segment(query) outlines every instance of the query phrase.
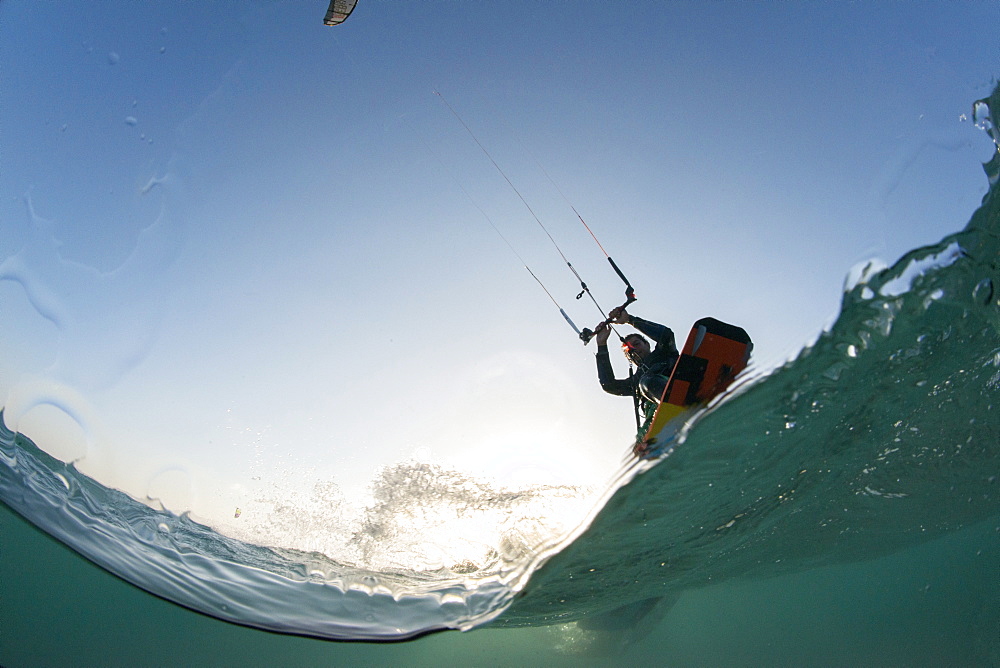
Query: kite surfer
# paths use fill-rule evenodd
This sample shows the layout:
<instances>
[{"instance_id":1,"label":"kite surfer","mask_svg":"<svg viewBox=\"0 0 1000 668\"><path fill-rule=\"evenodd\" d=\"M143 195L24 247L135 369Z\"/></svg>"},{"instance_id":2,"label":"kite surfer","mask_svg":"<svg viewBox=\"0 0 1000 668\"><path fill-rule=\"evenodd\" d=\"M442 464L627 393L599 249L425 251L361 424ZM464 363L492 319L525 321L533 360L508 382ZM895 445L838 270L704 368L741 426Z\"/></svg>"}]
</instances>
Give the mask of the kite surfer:
<instances>
[{"instance_id":1,"label":"kite surfer","mask_svg":"<svg viewBox=\"0 0 1000 668\"><path fill-rule=\"evenodd\" d=\"M610 310L608 320L597 328L594 334L598 345L596 356L599 382L603 390L613 395L638 397L645 406L659 404L671 373L679 357L673 332L668 327L633 316L626 312L623 305ZM630 325L654 341L652 348L648 339L637 333L628 334L622 341L623 352L637 370L626 379L616 379L610 359L607 344L611 331L610 323Z\"/></svg>"}]
</instances>

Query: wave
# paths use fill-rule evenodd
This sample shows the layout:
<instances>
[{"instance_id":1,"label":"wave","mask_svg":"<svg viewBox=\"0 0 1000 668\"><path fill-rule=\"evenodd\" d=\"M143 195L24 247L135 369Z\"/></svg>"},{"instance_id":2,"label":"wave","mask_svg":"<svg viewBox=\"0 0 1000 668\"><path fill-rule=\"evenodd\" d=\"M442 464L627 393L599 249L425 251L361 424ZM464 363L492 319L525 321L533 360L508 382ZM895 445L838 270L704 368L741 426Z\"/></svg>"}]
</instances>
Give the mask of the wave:
<instances>
[{"instance_id":1,"label":"wave","mask_svg":"<svg viewBox=\"0 0 1000 668\"><path fill-rule=\"evenodd\" d=\"M689 420L672 449L658 460L627 463L587 517L565 511L591 498L584 489L555 486L502 489L441 467L411 462L387 469L376 484L376 502L352 521L352 531L327 532L311 551L271 547L236 538L108 488L42 451L28 438L0 424L0 500L50 534L113 573L157 595L215 617L268 630L337 639L402 639L438 629L467 629L490 622L499 626L545 625L580 620L583 628L618 629L661 612L684 590L735 578L759 578L881 556L1000 515L1000 424L996 399L1000 385L1000 203L997 193L1000 156L985 165L991 188L966 228L935 245L911 251L891 268L860 270L847 287L838 320L794 360L763 377L746 378L730 393ZM455 549L427 534L434 526L464 522L467 544ZM976 121L1000 143L988 109L1000 106L1000 91L976 104ZM288 509L273 503L272 518L293 521ZM327 505L316 512L328 513L337 500L318 490Z\"/></svg>"}]
</instances>

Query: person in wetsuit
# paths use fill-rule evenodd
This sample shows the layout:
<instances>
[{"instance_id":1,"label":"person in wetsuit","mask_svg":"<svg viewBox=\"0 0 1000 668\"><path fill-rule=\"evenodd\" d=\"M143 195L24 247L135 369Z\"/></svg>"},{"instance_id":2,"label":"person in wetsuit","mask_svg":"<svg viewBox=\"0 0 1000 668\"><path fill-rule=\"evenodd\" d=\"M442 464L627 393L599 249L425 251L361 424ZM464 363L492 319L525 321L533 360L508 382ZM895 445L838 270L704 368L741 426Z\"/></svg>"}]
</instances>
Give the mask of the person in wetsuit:
<instances>
[{"instance_id":1,"label":"person in wetsuit","mask_svg":"<svg viewBox=\"0 0 1000 668\"><path fill-rule=\"evenodd\" d=\"M618 307L609 312L609 322L630 325L652 339L653 345L640 334L633 333L625 337L621 347L626 356L637 370L626 379L615 378L607 346L611 331L610 324L596 330L595 336L598 346L596 356L599 382L603 390L611 394L622 396L638 396L644 405L659 403L670 376L679 356L672 330L668 327L627 314L623 307Z\"/></svg>"}]
</instances>

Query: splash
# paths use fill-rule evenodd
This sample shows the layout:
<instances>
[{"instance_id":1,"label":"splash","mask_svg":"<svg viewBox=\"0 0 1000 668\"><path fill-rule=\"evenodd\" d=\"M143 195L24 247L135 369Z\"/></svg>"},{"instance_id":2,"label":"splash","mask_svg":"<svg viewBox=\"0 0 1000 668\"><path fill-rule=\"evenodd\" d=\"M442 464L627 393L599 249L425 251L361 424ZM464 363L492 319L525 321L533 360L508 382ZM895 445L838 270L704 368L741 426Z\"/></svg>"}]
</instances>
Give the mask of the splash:
<instances>
[{"instance_id":1,"label":"splash","mask_svg":"<svg viewBox=\"0 0 1000 668\"><path fill-rule=\"evenodd\" d=\"M342 508L329 504L336 491L326 486L314 490L320 505L271 502L270 512L262 512L266 499L243 512L257 512L260 522L247 532L271 547L232 538L183 516L143 504L120 492L109 489L38 449L30 440L5 428L0 412L0 496L6 504L88 558L145 590L222 619L275 631L339 639L401 639L438 629L467 629L491 620L510 604L516 592L511 583L540 545L568 527L559 525L581 499L581 490L562 486L509 491L433 466L403 463L384 472L376 488L377 503L359 516L355 531L324 531L348 520ZM319 537L326 552L301 548ZM280 545L293 540L298 549Z\"/></svg>"}]
</instances>

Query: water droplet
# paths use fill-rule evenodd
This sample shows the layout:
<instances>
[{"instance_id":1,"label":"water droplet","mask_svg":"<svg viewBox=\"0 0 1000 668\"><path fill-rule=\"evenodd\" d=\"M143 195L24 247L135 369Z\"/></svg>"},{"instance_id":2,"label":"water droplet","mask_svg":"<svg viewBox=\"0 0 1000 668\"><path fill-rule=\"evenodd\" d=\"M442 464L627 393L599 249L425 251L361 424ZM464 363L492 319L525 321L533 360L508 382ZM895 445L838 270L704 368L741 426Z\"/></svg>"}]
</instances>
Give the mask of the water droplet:
<instances>
[{"instance_id":1,"label":"water droplet","mask_svg":"<svg viewBox=\"0 0 1000 668\"><path fill-rule=\"evenodd\" d=\"M992 122L989 105L987 105L985 100L979 100L973 106L973 118L976 126L988 132L992 129Z\"/></svg>"},{"instance_id":2,"label":"water droplet","mask_svg":"<svg viewBox=\"0 0 1000 668\"><path fill-rule=\"evenodd\" d=\"M985 306L989 304L993 296L994 292L993 284L991 278L985 278L976 285L973 291L973 299L977 302Z\"/></svg>"},{"instance_id":3,"label":"water droplet","mask_svg":"<svg viewBox=\"0 0 1000 668\"><path fill-rule=\"evenodd\" d=\"M118 53L113 51L108 53L108 61L110 65L117 65L120 61L120 57Z\"/></svg>"},{"instance_id":4,"label":"water droplet","mask_svg":"<svg viewBox=\"0 0 1000 668\"><path fill-rule=\"evenodd\" d=\"M170 527L165 523L160 522L157 527L160 532L166 533L170 533Z\"/></svg>"},{"instance_id":5,"label":"water droplet","mask_svg":"<svg viewBox=\"0 0 1000 668\"><path fill-rule=\"evenodd\" d=\"M166 50L166 48L164 47L160 47L159 52L160 54L164 54Z\"/></svg>"},{"instance_id":6,"label":"water droplet","mask_svg":"<svg viewBox=\"0 0 1000 668\"><path fill-rule=\"evenodd\" d=\"M138 121L134 116L129 116L125 118L125 123L130 126L134 126L137 125Z\"/></svg>"},{"instance_id":7,"label":"water droplet","mask_svg":"<svg viewBox=\"0 0 1000 668\"><path fill-rule=\"evenodd\" d=\"M33 392L25 392L23 405L13 407L12 413L21 412L16 419L17 430L29 437L50 455L64 462L73 462L83 459L88 453L90 446L90 432L85 419L86 407L79 404L77 398L54 389L40 386Z\"/></svg>"}]
</instances>

